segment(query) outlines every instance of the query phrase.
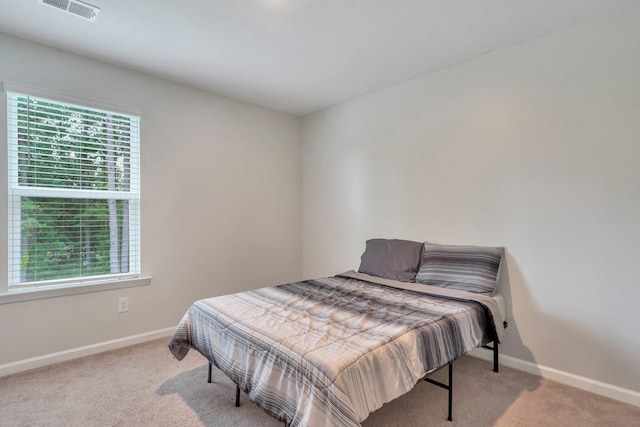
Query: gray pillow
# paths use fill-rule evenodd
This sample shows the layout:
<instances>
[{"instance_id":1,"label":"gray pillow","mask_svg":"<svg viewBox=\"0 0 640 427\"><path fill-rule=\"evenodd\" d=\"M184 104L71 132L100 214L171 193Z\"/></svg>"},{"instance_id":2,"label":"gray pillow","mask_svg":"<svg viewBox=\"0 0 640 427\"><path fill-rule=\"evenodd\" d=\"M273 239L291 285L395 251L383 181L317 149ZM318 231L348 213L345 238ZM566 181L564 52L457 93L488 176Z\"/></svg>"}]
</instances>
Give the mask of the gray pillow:
<instances>
[{"instance_id":1,"label":"gray pillow","mask_svg":"<svg viewBox=\"0 0 640 427\"><path fill-rule=\"evenodd\" d=\"M371 239L366 242L365 252L361 255L361 262L358 272L388 279L409 282L415 281L415 277L420 263L421 255L423 244L418 242L394 239Z\"/></svg>"},{"instance_id":2,"label":"gray pillow","mask_svg":"<svg viewBox=\"0 0 640 427\"><path fill-rule=\"evenodd\" d=\"M441 245L425 242L420 268L415 280L420 283L488 295L493 295L498 278L499 269L504 253L504 247L459 246L451 245Z\"/></svg>"}]
</instances>

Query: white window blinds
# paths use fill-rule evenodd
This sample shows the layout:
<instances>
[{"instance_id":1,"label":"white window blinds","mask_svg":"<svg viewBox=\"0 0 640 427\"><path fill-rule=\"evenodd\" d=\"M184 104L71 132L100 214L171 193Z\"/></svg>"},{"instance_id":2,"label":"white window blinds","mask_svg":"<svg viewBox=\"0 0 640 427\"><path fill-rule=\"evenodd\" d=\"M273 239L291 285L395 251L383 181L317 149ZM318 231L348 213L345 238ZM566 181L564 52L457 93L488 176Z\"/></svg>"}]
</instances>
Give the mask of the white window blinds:
<instances>
[{"instance_id":1,"label":"white window blinds","mask_svg":"<svg viewBox=\"0 0 640 427\"><path fill-rule=\"evenodd\" d=\"M7 91L8 118L9 226L9 287L76 284L138 275L140 271L140 250L139 117L131 115L101 110Z\"/></svg>"}]
</instances>

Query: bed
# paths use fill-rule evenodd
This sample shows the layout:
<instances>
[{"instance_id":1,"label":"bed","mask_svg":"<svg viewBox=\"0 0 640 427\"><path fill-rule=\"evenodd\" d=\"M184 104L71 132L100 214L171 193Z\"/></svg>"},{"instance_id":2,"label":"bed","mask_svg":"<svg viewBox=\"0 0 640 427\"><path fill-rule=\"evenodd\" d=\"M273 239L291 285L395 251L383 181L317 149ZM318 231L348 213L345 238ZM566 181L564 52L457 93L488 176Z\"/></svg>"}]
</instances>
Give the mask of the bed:
<instances>
[{"instance_id":1,"label":"bed","mask_svg":"<svg viewBox=\"0 0 640 427\"><path fill-rule=\"evenodd\" d=\"M463 270L457 267L451 270L451 263L460 264L460 249L475 252L478 247L455 247L420 243L411 247L411 256L405 251L408 241L374 239L368 241L359 271L349 271L335 276L286 284L196 301L183 316L169 344L172 354L180 361L193 348L229 377L237 386L236 405L240 390L267 413L290 426L335 426L356 427L373 411L410 390L429 373L443 366L449 366L449 385L430 381L449 390L449 419L451 419L452 365L454 360L474 348L492 343L497 367L497 346L503 335L504 308L492 292L473 292L468 279L482 278L481 286L496 282L503 253L500 248L491 256L494 274L486 274L487 257L466 257Z\"/></svg>"}]
</instances>

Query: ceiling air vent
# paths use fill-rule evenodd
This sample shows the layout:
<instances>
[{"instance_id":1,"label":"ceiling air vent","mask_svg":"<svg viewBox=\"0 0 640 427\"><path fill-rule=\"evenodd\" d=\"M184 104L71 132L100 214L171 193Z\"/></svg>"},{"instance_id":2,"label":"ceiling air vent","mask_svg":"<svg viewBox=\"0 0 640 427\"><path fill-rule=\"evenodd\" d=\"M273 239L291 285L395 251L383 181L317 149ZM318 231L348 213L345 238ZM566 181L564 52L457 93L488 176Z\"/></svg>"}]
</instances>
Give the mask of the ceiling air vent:
<instances>
[{"instance_id":1,"label":"ceiling air vent","mask_svg":"<svg viewBox=\"0 0 640 427\"><path fill-rule=\"evenodd\" d=\"M74 15L91 21L95 21L100 10L99 8L78 0L37 0L38 3L51 6Z\"/></svg>"}]
</instances>

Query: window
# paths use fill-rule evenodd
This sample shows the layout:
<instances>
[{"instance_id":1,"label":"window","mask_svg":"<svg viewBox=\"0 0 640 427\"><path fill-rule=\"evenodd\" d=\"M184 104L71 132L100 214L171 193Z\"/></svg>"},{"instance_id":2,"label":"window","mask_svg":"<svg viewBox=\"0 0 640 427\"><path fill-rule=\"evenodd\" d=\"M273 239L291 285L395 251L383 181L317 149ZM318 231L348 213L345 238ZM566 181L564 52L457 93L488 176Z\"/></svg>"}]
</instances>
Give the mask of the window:
<instances>
[{"instance_id":1,"label":"window","mask_svg":"<svg viewBox=\"0 0 640 427\"><path fill-rule=\"evenodd\" d=\"M9 198L8 232L9 256L8 283L10 291L27 288L78 285L137 276L140 272L140 257L139 116L93 108L7 91Z\"/></svg>"}]
</instances>

